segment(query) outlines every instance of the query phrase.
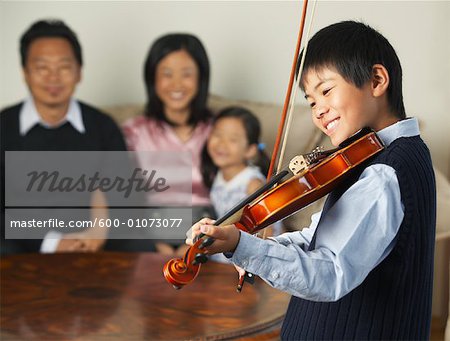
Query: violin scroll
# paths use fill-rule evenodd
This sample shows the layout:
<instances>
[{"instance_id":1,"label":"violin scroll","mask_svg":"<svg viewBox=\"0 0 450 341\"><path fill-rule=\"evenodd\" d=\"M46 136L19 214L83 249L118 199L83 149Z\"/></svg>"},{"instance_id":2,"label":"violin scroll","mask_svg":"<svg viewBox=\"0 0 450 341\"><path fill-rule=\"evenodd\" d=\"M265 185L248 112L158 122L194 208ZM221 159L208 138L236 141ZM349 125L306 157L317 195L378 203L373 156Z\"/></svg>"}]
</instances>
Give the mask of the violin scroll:
<instances>
[{"instance_id":1,"label":"violin scroll","mask_svg":"<svg viewBox=\"0 0 450 341\"><path fill-rule=\"evenodd\" d=\"M206 246L205 244L210 238L205 239L198 239L187 251L183 259L179 258L175 258L168 261L164 266L163 273L167 281L172 284L175 289L180 289L194 280L197 276L200 270L201 264L207 261L207 258L202 249Z\"/></svg>"}]
</instances>

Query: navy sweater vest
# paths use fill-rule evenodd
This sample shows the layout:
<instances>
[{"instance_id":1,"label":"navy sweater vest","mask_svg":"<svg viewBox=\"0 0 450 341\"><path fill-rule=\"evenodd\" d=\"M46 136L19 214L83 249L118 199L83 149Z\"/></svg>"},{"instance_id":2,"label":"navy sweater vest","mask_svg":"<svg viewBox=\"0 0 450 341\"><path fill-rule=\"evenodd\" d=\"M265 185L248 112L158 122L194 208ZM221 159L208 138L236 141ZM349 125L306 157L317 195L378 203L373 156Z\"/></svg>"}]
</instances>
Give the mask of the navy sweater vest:
<instances>
[{"instance_id":1,"label":"navy sweater vest","mask_svg":"<svg viewBox=\"0 0 450 341\"><path fill-rule=\"evenodd\" d=\"M393 250L377 267L372 270L362 284L336 302L314 302L292 296L283 325L281 335L283 340L320 340L327 339L342 340L346 339L359 340L367 339L376 340L423 340L429 338L431 311L436 205L435 183L430 154L428 149L419 136L396 139L392 144L367 164L382 163L394 168L398 178L405 215L397 236L397 241ZM323 215L332 205L358 178L362 171L361 168L340 188L330 194L324 207ZM364 246L354 252L364 252Z\"/></svg>"}]
</instances>

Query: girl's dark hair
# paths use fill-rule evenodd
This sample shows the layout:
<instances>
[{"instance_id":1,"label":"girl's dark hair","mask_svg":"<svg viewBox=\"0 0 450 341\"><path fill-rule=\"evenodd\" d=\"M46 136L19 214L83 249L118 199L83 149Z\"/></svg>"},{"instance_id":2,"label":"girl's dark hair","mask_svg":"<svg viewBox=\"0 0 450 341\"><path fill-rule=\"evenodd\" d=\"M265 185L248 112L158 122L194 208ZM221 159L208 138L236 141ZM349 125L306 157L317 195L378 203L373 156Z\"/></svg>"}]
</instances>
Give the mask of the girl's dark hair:
<instances>
[{"instance_id":1,"label":"girl's dark hair","mask_svg":"<svg viewBox=\"0 0 450 341\"><path fill-rule=\"evenodd\" d=\"M259 167L261 171L264 175L267 175L270 162L268 157L261 146L260 140L261 128L259 120L253 113L246 109L241 107L229 107L220 111L214 119L214 124L221 119L226 118L235 118L240 119L244 127L249 145L256 144L258 147L258 152L256 157L253 162L254 165ZM202 163L201 168L204 184L210 189L217 173L218 169L214 164L207 150L207 144L205 145L202 152Z\"/></svg>"},{"instance_id":2,"label":"girl's dark hair","mask_svg":"<svg viewBox=\"0 0 450 341\"><path fill-rule=\"evenodd\" d=\"M81 67L83 63L81 47L75 33L61 20L41 20L32 24L22 36L20 40L20 50L22 67L25 67L27 60L29 48L32 42L40 38L64 38L69 42L73 50L76 59Z\"/></svg>"},{"instance_id":3,"label":"girl's dark hair","mask_svg":"<svg viewBox=\"0 0 450 341\"><path fill-rule=\"evenodd\" d=\"M163 104L157 95L155 89L155 76L158 63L167 55L175 51L184 50L193 58L199 69L199 77L198 92L191 102L191 113L188 124L195 125L202 121L207 121L212 117L211 113L206 107L209 85L209 61L205 49L199 39L193 35L177 33L165 35L159 38L152 44L147 57L144 68L144 78L146 87L147 103L145 110L145 115L152 118L172 124L165 116Z\"/></svg>"},{"instance_id":4,"label":"girl's dark hair","mask_svg":"<svg viewBox=\"0 0 450 341\"><path fill-rule=\"evenodd\" d=\"M388 90L388 102L391 110L401 119L406 118L402 92L402 68L398 57L393 47L383 35L364 23L352 21L343 21L326 27L317 32L310 40L306 54L304 68L302 73L301 86L304 91L304 75L310 70L320 71L322 67L333 67L344 79L360 88L371 79L373 65L381 64L387 69L390 79Z\"/></svg>"}]
</instances>

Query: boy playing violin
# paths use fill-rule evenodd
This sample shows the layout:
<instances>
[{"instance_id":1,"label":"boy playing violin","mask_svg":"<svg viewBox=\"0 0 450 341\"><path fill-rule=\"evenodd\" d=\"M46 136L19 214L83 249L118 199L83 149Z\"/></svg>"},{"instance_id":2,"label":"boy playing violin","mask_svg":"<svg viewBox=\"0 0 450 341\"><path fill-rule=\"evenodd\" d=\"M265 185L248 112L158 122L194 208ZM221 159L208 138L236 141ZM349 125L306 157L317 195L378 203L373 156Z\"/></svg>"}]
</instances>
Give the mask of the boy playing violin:
<instances>
[{"instance_id":1,"label":"boy playing violin","mask_svg":"<svg viewBox=\"0 0 450 341\"><path fill-rule=\"evenodd\" d=\"M361 167L354 170L351 177L329 195L322 211L312 216L311 225L303 230L264 240L240 231L233 225L214 227L214 221L205 218L193 226L193 235L203 233L216 239L207 249L209 254L231 251L233 264L259 276L272 286L293 295L283 323L281 338L290 340L313 339L428 339L430 329L435 223L435 182L429 150L420 137L417 119L406 117L402 96L402 71L399 60L392 46L380 33L362 23L347 21L327 26L310 39L300 83L312 110L312 118L316 126L329 137L333 145L337 146L364 127L373 128L385 145L385 149Z\"/></svg>"}]
</instances>

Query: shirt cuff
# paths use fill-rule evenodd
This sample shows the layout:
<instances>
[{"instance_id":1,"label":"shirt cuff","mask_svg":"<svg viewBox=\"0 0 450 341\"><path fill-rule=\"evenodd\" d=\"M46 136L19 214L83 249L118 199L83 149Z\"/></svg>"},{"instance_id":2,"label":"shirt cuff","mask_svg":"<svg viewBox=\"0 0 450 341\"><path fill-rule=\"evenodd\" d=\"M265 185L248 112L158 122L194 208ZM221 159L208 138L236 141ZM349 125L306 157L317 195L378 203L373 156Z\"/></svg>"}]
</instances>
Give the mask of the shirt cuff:
<instances>
[{"instance_id":1,"label":"shirt cuff","mask_svg":"<svg viewBox=\"0 0 450 341\"><path fill-rule=\"evenodd\" d=\"M237 265L243 268L247 268L251 264L251 271L255 271L259 266L262 261L267 253L266 250L268 247L268 241L257 237L245 232L241 231L240 238L239 242L230 260Z\"/></svg>"},{"instance_id":2,"label":"shirt cuff","mask_svg":"<svg viewBox=\"0 0 450 341\"><path fill-rule=\"evenodd\" d=\"M44 239L41 244L40 251L42 253L55 253L56 250L59 244L59 243L63 236L63 234L55 231L52 231L48 232L44 238Z\"/></svg>"}]
</instances>

